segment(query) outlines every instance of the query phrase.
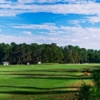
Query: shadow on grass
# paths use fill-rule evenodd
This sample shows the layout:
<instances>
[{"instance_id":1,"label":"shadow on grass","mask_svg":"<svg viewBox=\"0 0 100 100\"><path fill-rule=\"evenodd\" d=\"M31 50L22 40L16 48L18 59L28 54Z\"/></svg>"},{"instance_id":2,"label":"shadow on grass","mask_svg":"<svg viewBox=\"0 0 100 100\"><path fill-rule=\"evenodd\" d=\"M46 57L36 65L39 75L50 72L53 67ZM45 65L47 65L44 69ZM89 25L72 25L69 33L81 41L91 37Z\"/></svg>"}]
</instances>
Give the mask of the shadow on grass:
<instances>
[{"instance_id":1,"label":"shadow on grass","mask_svg":"<svg viewBox=\"0 0 100 100\"><path fill-rule=\"evenodd\" d=\"M52 79L61 80L65 80L70 79L68 80L76 79L80 79L78 80L85 79L92 79L92 77L90 76L84 76L78 77L80 76L75 77L71 77L63 76L64 77L60 76L38 76L26 75L22 75L18 77L14 77L17 79L17 78L20 79L27 79L25 78L30 79Z\"/></svg>"},{"instance_id":2,"label":"shadow on grass","mask_svg":"<svg viewBox=\"0 0 100 100\"><path fill-rule=\"evenodd\" d=\"M81 69L51 69L49 70L20 70L8 71L0 71L1 72L12 72L10 73L15 72L81 72L83 70Z\"/></svg>"},{"instance_id":3,"label":"shadow on grass","mask_svg":"<svg viewBox=\"0 0 100 100\"><path fill-rule=\"evenodd\" d=\"M74 89L81 87L79 86L72 86L60 87L47 88L43 88L30 86L12 86L4 85L0 85L0 87L9 88L17 88L21 89L19 88L24 89L31 89L44 90L50 90L63 89L71 89L72 87L72 89L76 88Z\"/></svg>"},{"instance_id":4,"label":"shadow on grass","mask_svg":"<svg viewBox=\"0 0 100 100\"><path fill-rule=\"evenodd\" d=\"M0 93L7 94L21 94L19 95L25 94L23 95L27 94L25 95L32 95L30 94L35 95L37 94L37 95L50 94L62 94L66 93L79 92L75 90L67 91L69 90L65 91L61 91L57 90L59 91L46 91L38 92L24 91L0 91Z\"/></svg>"},{"instance_id":5,"label":"shadow on grass","mask_svg":"<svg viewBox=\"0 0 100 100\"><path fill-rule=\"evenodd\" d=\"M82 75L78 75L68 74L36 74L26 73L28 74L20 73L8 73L10 74L6 73L8 74L3 74L1 73L0 75L15 75L24 76L22 75L27 76L38 76L36 77L41 76L57 76L61 77L59 76L64 77L70 77L68 76L73 77L82 77Z\"/></svg>"}]
</instances>

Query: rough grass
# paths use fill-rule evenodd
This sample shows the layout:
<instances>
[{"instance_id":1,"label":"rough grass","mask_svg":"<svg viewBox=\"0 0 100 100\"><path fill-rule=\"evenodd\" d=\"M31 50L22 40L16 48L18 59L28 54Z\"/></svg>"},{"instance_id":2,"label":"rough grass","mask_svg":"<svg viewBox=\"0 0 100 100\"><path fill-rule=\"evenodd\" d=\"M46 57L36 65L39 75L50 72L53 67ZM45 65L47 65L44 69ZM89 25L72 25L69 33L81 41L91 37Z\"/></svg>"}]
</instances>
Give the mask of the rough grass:
<instances>
[{"instance_id":1,"label":"rough grass","mask_svg":"<svg viewBox=\"0 0 100 100\"><path fill-rule=\"evenodd\" d=\"M100 65L98 64L61 64L43 64L39 65L28 65L30 66L24 65L14 65L4 66L0 66L0 100L7 100L5 99L12 100L70 100L68 99L74 97L74 94L78 89L82 83L83 81L87 84L93 84L92 80L90 75L84 75L84 70L89 69L93 70L91 69L98 68Z\"/></svg>"}]
</instances>

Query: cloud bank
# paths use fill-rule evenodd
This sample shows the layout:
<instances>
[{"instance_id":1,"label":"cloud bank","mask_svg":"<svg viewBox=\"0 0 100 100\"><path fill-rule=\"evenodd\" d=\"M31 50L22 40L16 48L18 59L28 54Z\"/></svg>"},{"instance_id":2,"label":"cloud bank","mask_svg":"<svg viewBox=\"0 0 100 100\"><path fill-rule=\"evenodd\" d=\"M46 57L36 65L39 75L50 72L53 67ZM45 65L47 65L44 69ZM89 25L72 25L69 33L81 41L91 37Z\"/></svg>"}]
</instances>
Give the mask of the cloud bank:
<instances>
[{"instance_id":1,"label":"cloud bank","mask_svg":"<svg viewBox=\"0 0 100 100\"><path fill-rule=\"evenodd\" d=\"M57 15L62 15L64 16L70 14L82 15L86 16L82 19L70 20L69 22L70 24L74 24L73 26L69 25L69 26L61 24L58 25L55 23L46 22L38 24L23 24L23 23L11 25L9 27L14 30L18 30L20 31L20 35L19 36L15 35L11 35L3 34L3 29L0 29L0 38L1 36L0 42L11 43L11 42L22 43L24 42L29 43L33 43L33 42L41 44L44 43L57 43L60 47L62 44L62 46L71 44L74 45L79 45L80 47L91 48L100 49L99 42L100 44L100 29L98 24L97 26L96 24L100 23L100 10L99 12L100 7L100 3L99 3L95 0L16 0L18 1L10 0L0 0L0 18L14 18L19 15L24 14L34 13L34 14L38 13L42 12L40 13L46 12L44 13L49 13ZM90 27L86 24L89 24L88 23L92 25L96 25L95 28L94 26ZM83 25L84 24L85 24L87 25Z\"/></svg>"}]
</instances>

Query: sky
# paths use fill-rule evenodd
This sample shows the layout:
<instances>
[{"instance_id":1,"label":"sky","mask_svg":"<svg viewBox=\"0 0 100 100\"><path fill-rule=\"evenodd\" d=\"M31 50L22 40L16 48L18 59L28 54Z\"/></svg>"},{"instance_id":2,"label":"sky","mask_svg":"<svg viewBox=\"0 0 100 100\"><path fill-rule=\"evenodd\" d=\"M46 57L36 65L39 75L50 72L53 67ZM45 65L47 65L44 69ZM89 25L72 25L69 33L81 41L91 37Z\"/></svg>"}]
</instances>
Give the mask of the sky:
<instances>
[{"instance_id":1,"label":"sky","mask_svg":"<svg viewBox=\"0 0 100 100\"><path fill-rule=\"evenodd\" d=\"M71 45L76 46L76 45L82 48L91 49L100 49L100 0L0 0L0 43L9 43L14 42L18 44L21 43L28 43L26 44L35 43L42 44L44 43L48 44L55 43L59 46L64 46Z\"/></svg>"}]
</instances>

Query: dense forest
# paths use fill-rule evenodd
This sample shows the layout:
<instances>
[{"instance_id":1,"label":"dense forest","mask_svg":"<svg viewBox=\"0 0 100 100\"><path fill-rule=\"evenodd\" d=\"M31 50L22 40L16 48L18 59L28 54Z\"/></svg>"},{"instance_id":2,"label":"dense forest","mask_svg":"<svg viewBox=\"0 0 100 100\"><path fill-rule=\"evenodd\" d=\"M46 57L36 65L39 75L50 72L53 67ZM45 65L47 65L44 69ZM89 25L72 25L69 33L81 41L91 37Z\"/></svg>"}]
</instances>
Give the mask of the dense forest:
<instances>
[{"instance_id":1,"label":"dense forest","mask_svg":"<svg viewBox=\"0 0 100 100\"><path fill-rule=\"evenodd\" d=\"M34 64L40 61L40 62L45 63L100 63L100 50L87 49L78 47L79 46L66 45L68 46L61 46L61 47L56 45L55 43L49 44L40 44L34 43L28 44L24 43L20 44L17 44L13 42L11 44L7 44L3 43L0 44L0 61L1 63L5 61L11 62L9 63L12 64L27 64L27 62L32 63L30 64Z\"/></svg>"}]
</instances>

